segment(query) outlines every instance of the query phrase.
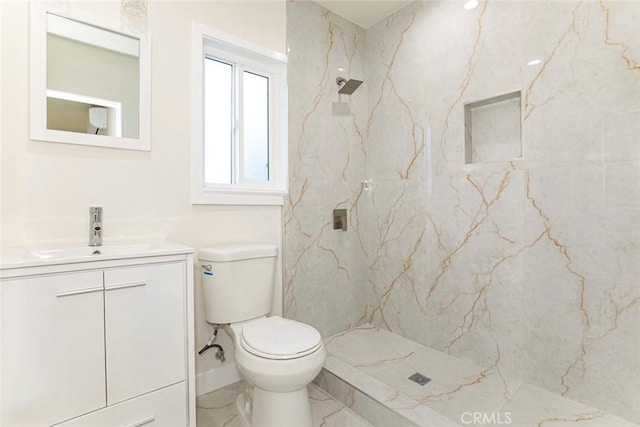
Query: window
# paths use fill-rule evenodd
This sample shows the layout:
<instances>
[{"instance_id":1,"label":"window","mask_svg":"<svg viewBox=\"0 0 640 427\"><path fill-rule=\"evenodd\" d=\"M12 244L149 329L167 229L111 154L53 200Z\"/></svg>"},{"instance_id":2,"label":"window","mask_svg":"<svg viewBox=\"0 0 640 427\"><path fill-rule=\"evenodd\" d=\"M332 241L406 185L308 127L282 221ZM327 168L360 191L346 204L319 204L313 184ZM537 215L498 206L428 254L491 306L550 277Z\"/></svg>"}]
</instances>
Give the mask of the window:
<instances>
[{"instance_id":1,"label":"window","mask_svg":"<svg viewBox=\"0 0 640 427\"><path fill-rule=\"evenodd\" d=\"M286 123L286 61L284 55L264 49L231 36L193 23L192 80L191 90L192 120L192 203L197 204L244 204L269 205L282 204L286 189L286 158L287 154Z\"/></svg>"}]
</instances>

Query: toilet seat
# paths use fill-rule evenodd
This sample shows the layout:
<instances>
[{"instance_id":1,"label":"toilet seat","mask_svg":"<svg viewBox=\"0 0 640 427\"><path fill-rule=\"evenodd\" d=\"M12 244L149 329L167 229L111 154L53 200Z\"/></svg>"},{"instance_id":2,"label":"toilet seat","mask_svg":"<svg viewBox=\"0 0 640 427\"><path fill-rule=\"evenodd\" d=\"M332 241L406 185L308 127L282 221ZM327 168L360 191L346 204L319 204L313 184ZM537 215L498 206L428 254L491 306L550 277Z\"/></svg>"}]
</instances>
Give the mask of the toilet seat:
<instances>
[{"instance_id":1,"label":"toilet seat","mask_svg":"<svg viewBox=\"0 0 640 427\"><path fill-rule=\"evenodd\" d=\"M241 339L241 346L250 353L263 358L281 360L296 359L310 354L322 347L322 340L318 331L311 326L289 319L274 316L249 323L242 328Z\"/></svg>"}]
</instances>

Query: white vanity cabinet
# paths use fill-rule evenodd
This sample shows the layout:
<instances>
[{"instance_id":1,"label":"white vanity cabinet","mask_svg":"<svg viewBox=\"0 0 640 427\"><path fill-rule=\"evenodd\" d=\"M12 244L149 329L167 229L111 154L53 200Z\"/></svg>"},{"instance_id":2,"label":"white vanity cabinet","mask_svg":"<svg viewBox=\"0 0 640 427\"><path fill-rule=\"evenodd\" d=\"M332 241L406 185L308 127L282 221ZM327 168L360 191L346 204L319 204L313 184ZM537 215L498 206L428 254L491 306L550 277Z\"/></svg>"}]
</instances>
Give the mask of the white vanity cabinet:
<instances>
[{"instance_id":1,"label":"white vanity cabinet","mask_svg":"<svg viewBox=\"0 0 640 427\"><path fill-rule=\"evenodd\" d=\"M35 427L57 425L67 427L118 427L143 426L168 427L195 426L195 408L193 322L193 262L191 249L177 245L168 245L174 250L115 259L104 257L67 263L0 266L0 377L1 387L0 427Z\"/></svg>"}]
</instances>

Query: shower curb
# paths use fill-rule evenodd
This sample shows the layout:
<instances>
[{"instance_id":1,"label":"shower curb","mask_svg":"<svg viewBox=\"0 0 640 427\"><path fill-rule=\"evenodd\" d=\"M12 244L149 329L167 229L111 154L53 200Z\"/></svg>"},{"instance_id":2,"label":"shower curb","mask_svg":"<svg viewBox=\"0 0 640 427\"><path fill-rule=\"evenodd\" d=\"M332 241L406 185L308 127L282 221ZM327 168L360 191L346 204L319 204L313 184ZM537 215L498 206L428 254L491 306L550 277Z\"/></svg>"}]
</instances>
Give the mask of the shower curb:
<instances>
[{"instance_id":1,"label":"shower curb","mask_svg":"<svg viewBox=\"0 0 640 427\"><path fill-rule=\"evenodd\" d=\"M461 425L391 387L334 356L329 355L321 372L314 380L314 384L351 409L361 417L377 427L419 427L423 426L456 427Z\"/></svg>"}]
</instances>

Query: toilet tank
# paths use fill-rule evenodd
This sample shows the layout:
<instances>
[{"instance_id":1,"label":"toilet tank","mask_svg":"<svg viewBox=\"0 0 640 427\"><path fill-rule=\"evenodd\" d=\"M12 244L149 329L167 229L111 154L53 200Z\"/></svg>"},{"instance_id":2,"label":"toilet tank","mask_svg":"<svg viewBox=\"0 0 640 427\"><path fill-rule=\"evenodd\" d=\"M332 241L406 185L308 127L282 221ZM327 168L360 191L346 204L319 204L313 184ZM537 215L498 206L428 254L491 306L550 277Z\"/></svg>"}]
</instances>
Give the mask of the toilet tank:
<instances>
[{"instance_id":1,"label":"toilet tank","mask_svg":"<svg viewBox=\"0 0 640 427\"><path fill-rule=\"evenodd\" d=\"M278 245L266 243L234 243L212 246L199 250L200 272L205 310L205 317L208 322L216 324L228 324L251 319L266 315L271 311L272 307L275 283L276 260L278 253Z\"/></svg>"}]
</instances>

